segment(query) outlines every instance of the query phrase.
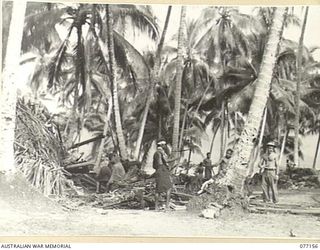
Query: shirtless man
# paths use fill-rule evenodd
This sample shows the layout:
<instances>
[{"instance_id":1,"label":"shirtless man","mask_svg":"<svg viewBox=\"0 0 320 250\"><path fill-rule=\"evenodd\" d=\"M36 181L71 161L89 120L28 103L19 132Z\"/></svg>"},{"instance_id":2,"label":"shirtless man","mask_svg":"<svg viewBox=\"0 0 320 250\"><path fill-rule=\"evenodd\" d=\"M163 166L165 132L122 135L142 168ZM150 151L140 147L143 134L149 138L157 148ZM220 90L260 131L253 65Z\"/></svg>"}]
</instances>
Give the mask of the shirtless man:
<instances>
[{"instance_id":1,"label":"shirtless man","mask_svg":"<svg viewBox=\"0 0 320 250\"><path fill-rule=\"evenodd\" d=\"M278 179L279 170L278 157L278 156L275 150L276 146L277 145L273 142L269 142L267 145L267 153L263 155L259 167L261 168L260 172L262 173L262 184L263 198L265 202L271 202L271 198L273 202L276 203L278 202L277 193L277 188L276 183ZM271 196L270 198L270 192L268 191L271 191Z\"/></svg>"},{"instance_id":2,"label":"shirtless man","mask_svg":"<svg viewBox=\"0 0 320 250\"><path fill-rule=\"evenodd\" d=\"M226 155L217 163L212 166L215 167L219 167L218 174L214 176L209 180L203 183L202 187L201 188L198 192L197 194L201 194L207 189L209 185L215 182L215 179L223 177L226 174L227 168L228 165L233 153L233 149L229 149L226 151Z\"/></svg>"}]
</instances>

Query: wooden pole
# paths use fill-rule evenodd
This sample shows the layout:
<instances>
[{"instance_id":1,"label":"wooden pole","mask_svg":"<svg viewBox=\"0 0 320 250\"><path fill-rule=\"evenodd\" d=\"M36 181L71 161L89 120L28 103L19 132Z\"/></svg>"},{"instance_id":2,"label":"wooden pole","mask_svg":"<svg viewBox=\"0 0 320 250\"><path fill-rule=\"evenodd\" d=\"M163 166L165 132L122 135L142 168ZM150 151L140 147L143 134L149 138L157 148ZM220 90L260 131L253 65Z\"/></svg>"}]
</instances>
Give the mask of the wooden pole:
<instances>
[{"instance_id":1,"label":"wooden pole","mask_svg":"<svg viewBox=\"0 0 320 250\"><path fill-rule=\"evenodd\" d=\"M100 135L99 135L95 137L89 139L81 142L79 143L77 143L68 148L68 150L80 147L81 146L85 145L100 139L104 138L104 135L102 134Z\"/></svg>"},{"instance_id":2,"label":"wooden pole","mask_svg":"<svg viewBox=\"0 0 320 250\"><path fill-rule=\"evenodd\" d=\"M284 137L283 138L280 152L279 161L280 167L281 165L281 164L284 152L285 147L288 134L287 128L284 134Z\"/></svg>"}]
</instances>

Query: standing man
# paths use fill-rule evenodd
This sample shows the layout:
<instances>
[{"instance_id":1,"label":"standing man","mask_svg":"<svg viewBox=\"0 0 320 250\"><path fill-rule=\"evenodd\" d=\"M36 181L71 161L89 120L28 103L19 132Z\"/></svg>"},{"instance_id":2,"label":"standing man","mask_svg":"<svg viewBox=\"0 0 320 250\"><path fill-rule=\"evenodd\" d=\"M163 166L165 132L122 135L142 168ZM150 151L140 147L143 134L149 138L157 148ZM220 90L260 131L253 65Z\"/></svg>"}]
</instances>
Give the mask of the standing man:
<instances>
[{"instance_id":1,"label":"standing man","mask_svg":"<svg viewBox=\"0 0 320 250\"><path fill-rule=\"evenodd\" d=\"M219 162L212 166L214 167L219 166L218 173L215 177L216 178L220 178L224 177L227 171L227 168L230 160L233 154L233 150L229 148L230 149L227 149L225 157L222 158Z\"/></svg>"},{"instance_id":2,"label":"standing man","mask_svg":"<svg viewBox=\"0 0 320 250\"><path fill-rule=\"evenodd\" d=\"M204 168L204 181L207 181L212 178L213 175L212 170L213 172L213 167L211 159L211 154L209 151L207 154L207 157L203 160L202 165Z\"/></svg>"},{"instance_id":3,"label":"standing man","mask_svg":"<svg viewBox=\"0 0 320 250\"><path fill-rule=\"evenodd\" d=\"M212 166L212 168L215 167L219 167L218 172L215 176L212 176L209 180L205 181L201 187L201 189L196 193L198 194L202 194L209 186L209 185L214 183L216 179L222 178L226 174L228 165L233 153L233 149L229 149L226 151L226 155L217 163Z\"/></svg>"},{"instance_id":4,"label":"standing man","mask_svg":"<svg viewBox=\"0 0 320 250\"><path fill-rule=\"evenodd\" d=\"M125 175L125 171L123 166L120 160L120 158L117 153L113 153L111 161L112 165L111 164L112 170L112 174L109 180L108 184L111 188L117 184L117 182L124 180Z\"/></svg>"},{"instance_id":5,"label":"standing man","mask_svg":"<svg viewBox=\"0 0 320 250\"><path fill-rule=\"evenodd\" d=\"M168 164L167 165L168 156L166 152L168 152L168 148L167 147L166 142L164 139L160 139L157 143L157 150L154 155L153 158L153 168L156 170L154 174L155 179L156 183L155 204L155 209L159 211L159 202L160 194L162 193L166 193L166 209L169 209L169 205L172 187L173 186L171 180L170 176L170 172Z\"/></svg>"},{"instance_id":6,"label":"standing man","mask_svg":"<svg viewBox=\"0 0 320 250\"><path fill-rule=\"evenodd\" d=\"M277 145L273 142L269 142L268 144L267 142L267 150L266 154L263 155L262 158L260 165L261 170L260 171L262 174L262 182L263 198L265 202L271 202L271 198L273 202L276 203L278 202L277 186L276 183L278 179L279 170L278 157L278 156L275 149ZM271 196L270 198L270 192L268 191L271 191Z\"/></svg>"},{"instance_id":7,"label":"standing man","mask_svg":"<svg viewBox=\"0 0 320 250\"><path fill-rule=\"evenodd\" d=\"M96 193L102 193L102 185L105 185L106 187L105 192L108 192L109 190L109 181L112 175L112 159L113 155L111 154L104 154L102 157L101 166L99 172L98 172L96 177L97 181L96 189ZM107 162L107 158L108 156L108 160Z\"/></svg>"}]
</instances>

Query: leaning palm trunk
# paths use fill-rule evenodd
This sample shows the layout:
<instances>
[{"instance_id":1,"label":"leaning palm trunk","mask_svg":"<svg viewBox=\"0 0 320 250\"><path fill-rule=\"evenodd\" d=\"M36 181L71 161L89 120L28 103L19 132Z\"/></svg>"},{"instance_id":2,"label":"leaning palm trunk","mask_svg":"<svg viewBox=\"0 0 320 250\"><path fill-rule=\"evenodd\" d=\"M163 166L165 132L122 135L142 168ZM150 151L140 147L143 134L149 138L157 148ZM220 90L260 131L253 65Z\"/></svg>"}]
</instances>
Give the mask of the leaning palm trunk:
<instances>
[{"instance_id":1,"label":"leaning palm trunk","mask_svg":"<svg viewBox=\"0 0 320 250\"><path fill-rule=\"evenodd\" d=\"M299 125L300 115L300 89L302 74L302 59L303 43L306 25L308 13L308 7L306 7L305 14L301 31L301 35L299 41L298 53L297 58L297 70L298 72L297 77L297 81L295 99L295 114L294 129L295 133L294 144L294 162L296 167L299 167L299 129L300 123Z\"/></svg>"},{"instance_id":2,"label":"leaning palm trunk","mask_svg":"<svg viewBox=\"0 0 320 250\"><path fill-rule=\"evenodd\" d=\"M144 108L141 124L141 126L140 126L137 140L136 145L134 152L134 158L137 160L139 160L140 150L144 133L144 131L150 106L154 90L155 82L151 80L155 78L151 77L150 78L150 84L149 91L146 103L145 110Z\"/></svg>"},{"instance_id":3,"label":"leaning palm trunk","mask_svg":"<svg viewBox=\"0 0 320 250\"><path fill-rule=\"evenodd\" d=\"M253 151L253 156L250 162L248 167L249 167L248 173L249 175L253 174L255 169L255 165L259 157L261 150L262 143L264 135L266 123L267 113L267 109L265 108L263 116L263 118L260 131L259 139L258 143L256 147Z\"/></svg>"},{"instance_id":4,"label":"leaning palm trunk","mask_svg":"<svg viewBox=\"0 0 320 250\"><path fill-rule=\"evenodd\" d=\"M221 118L220 135L220 158L222 158L224 154L225 148L225 100L223 100L222 103L221 113L221 117L220 120Z\"/></svg>"},{"instance_id":5,"label":"leaning palm trunk","mask_svg":"<svg viewBox=\"0 0 320 250\"><path fill-rule=\"evenodd\" d=\"M318 131L318 138L315 154L312 168L315 169L316 169L316 165L318 153L320 144L320 131Z\"/></svg>"},{"instance_id":6,"label":"leaning palm trunk","mask_svg":"<svg viewBox=\"0 0 320 250\"><path fill-rule=\"evenodd\" d=\"M215 128L214 129L214 130L210 146L210 150L207 152L210 152L212 154L214 142L216 135L219 129L219 127L221 123L221 122L220 120L219 124L217 124Z\"/></svg>"},{"instance_id":7,"label":"leaning palm trunk","mask_svg":"<svg viewBox=\"0 0 320 250\"><path fill-rule=\"evenodd\" d=\"M257 79L255 92L253 98L245 125L238 142L235 146L233 157L231 158L228 170L225 177L220 180L221 184L232 186L235 190L236 193L241 193L245 177L247 176L249 159L254 145L254 141L257 137L263 114L269 95L274 66L275 66L278 49L283 30L283 25L287 9L288 8L276 8L275 7L272 26L271 24L268 40L265 47L260 72Z\"/></svg>"},{"instance_id":8,"label":"leaning palm trunk","mask_svg":"<svg viewBox=\"0 0 320 250\"><path fill-rule=\"evenodd\" d=\"M116 75L117 71L116 66L114 52L113 26L113 18L111 10L109 5L106 5L107 28L108 34L108 49L110 61L110 78L112 89L112 93L114 112L116 131L117 137L120 153L122 159L128 159L128 155L125 142L122 126L120 111L119 107L118 92L118 88L116 80L117 79Z\"/></svg>"},{"instance_id":9,"label":"leaning palm trunk","mask_svg":"<svg viewBox=\"0 0 320 250\"><path fill-rule=\"evenodd\" d=\"M174 113L173 135L172 142L172 146L174 154L175 155L177 155L179 139L180 117L181 95L182 84L183 62L183 52L185 40L184 33L185 24L186 20L186 6L182 6L181 8L180 23L178 35L178 43L177 64L177 68L175 92Z\"/></svg>"},{"instance_id":10,"label":"leaning palm trunk","mask_svg":"<svg viewBox=\"0 0 320 250\"><path fill-rule=\"evenodd\" d=\"M148 114L149 112L150 105L154 94L154 90L155 86L159 79L160 67L160 57L164 42L167 31L171 13L172 6L169 6L168 9L166 18L163 31L161 37L156 53L155 63L154 68L151 72L150 87L143 115L140 128L139 131L135 149L134 154L134 158L137 159L139 158L140 150L143 137L146 123Z\"/></svg>"},{"instance_id":11,"label":"leaning palm trunk","mask_svg":"<svg viewBox=\"0 0 320 250\"><path fill-rule=\"evenodd\" d=\"M2 84L1 83L0 102L1 106L0 121L0 139L1 143L0 150L0 170L9 171L14 171L14 144L16 113L16 79L15 74L19 66L19 62L24 23L24 19L26 8L26 1L13 1L12 16L10 24L5 60Z\"/></svg>"}]
</instances>

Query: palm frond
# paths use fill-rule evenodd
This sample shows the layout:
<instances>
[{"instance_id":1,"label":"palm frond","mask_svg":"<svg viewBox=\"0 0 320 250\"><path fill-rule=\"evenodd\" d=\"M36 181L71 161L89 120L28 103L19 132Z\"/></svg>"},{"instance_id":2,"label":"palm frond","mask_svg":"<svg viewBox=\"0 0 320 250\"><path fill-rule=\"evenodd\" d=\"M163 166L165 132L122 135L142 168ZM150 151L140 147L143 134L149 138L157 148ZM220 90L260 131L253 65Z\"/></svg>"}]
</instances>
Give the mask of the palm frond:
<instances>
[{"instance_id":1,"label":"palm frond","mask_svg":"<svg viewBox=\"0 0 320 250\"><path fill-rule=\"evenodd\" d=\"M55 55L52 59L48 66L48 89L55 87L55 83L58 83L60 80L60 75L62 66L66 61L66 52L68 48L69 44L69 38L73 29L73 27L71 27L68 34L66 38L63 42L60 47L57 51Z\"/></svg>"},{"instance_id":2,"label":"palm frond","mask_svg":"<svg viewBox=\"0 0 320 250\"><path fill-rule=\"evenodd\" d=\"M128 66L129 67L122 66L122 68L128 70L126 71L130 73L135 72L139 72L140 79L141 78L147 78L149 74L149 67L142 54L130 43L122 36L117 32L115 30L114 33L115 47L116 43L122 51L127 55L125 58L127 62ZM119 61L122 56L119 55L117 62L120 63ZM117 57L117 53L120 52L115 49L115 54Z\"/></svg>"},{"instance_id":3,"label":"palm frond","mask_svg":"<svg viewBox=\"0 0 320 250\"><path fill-rule=\"evenodd\" d=\"M56 44L60 42L59 36L55 28L56 24L60 22L62 16L65 12L67 8L56 8L48 10L46 8L36 11L32 8L32 13L26 16L25 21L24 31L22 43L22 51L28 51L31 47L35 47L40 50L44 50L47 52Z\"/></svg>"},{"instance_id":4,"label":"palm frond","mask_svg":"<svg viewBox=\"0 0 320 250\"><path fill-rule=\"evenodd\" d=\"M145 32L154 40L158 39L159 35L159 28L156 21L156 17L153 14L150 9L145 6L140 6L127 4L124 4L120 5L114 5L112 10L114 15L115 20L116 22L120 19L126 19L130 20L130 24L135 28L144 32Z\"/></svg>"}]
</instances>

